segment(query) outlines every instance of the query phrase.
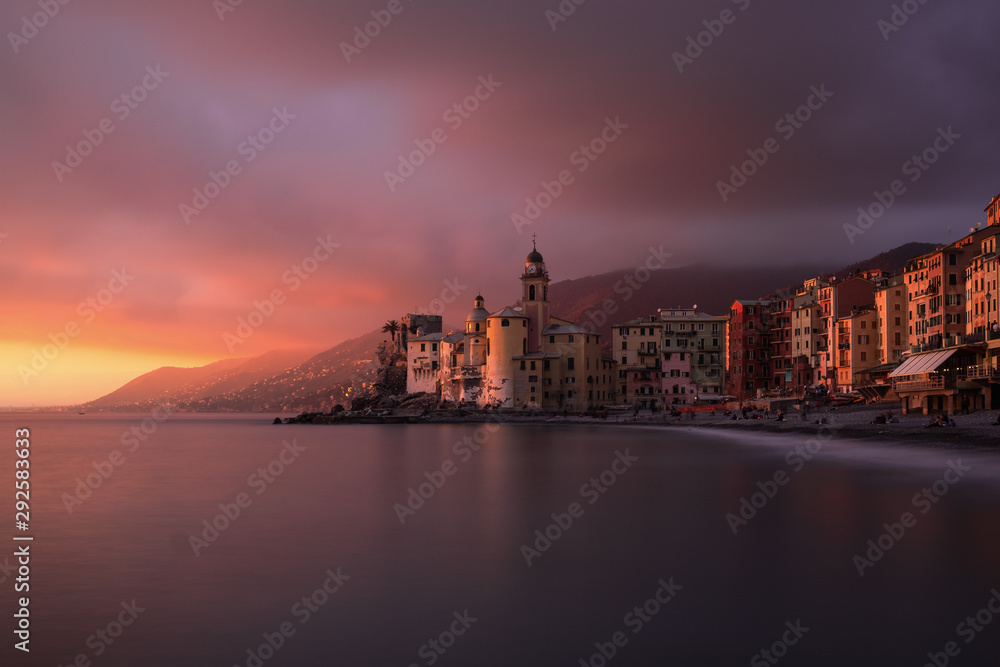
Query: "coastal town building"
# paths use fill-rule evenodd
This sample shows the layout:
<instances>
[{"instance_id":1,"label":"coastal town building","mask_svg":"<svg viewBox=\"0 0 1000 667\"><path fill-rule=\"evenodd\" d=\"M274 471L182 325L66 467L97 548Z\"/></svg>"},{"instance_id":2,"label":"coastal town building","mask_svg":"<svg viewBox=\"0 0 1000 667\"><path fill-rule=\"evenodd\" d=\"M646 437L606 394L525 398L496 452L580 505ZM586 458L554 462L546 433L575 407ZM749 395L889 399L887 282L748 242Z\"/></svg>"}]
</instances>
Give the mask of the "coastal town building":
<instances>
[{"instance_id":1,"label":"coastal town building","mask_svg":"<svg viewBox=\"0 0 1000 667\"><path fill-rule=\"evenodd\" d=\"M410 338L422 336L426 334L442 333L443 327L443 319L441 315L411 313L403 316L399 333L399 349L406 350Z\"/></svg>"},{"instance_id":2,"label":"coastal town building","mask_svg":"<svg viewBox=\"0 0 1000 667\"><path fill-rule=\"evenodd\" d=\"M769 316L770 302L766 300L735 300L731 306L728 324L726 393L735 397L740 401L752 399L768 391L771 387L770 347L769 334L770 321Z\"/></svg>"},{"instance_id":3,"label":"coastal town building","mask_svg":"<svg viewBox=\"0 0 1000 667\"><path fill-rule=\"evenodd\" d=\"M908 292L905 286L903 276L899 275L882 279L876 283L875 304L878 317L878 353L877 364L900 364L904 352L908 351Z\"/></svg>"},{"instance_id":4,"label":"coastal town building","mask_svg":"<svg viewBox=\"0 0 1000 667\"><path fill-rule=\"evenodd\" d=\"M993 198L986 209L988 225L976 224L961 240L907 261L905 276L909 299L909 332L910 353L890 375L894 389L902 401L904 411L939 411L953 414L962 409L1000 408L1000 371L997 366L1000 353L1000 325L995 331L997 289L996 238L1000 230L1000 196Z\"/></svg>"},{"instance_id":5,"label":"coastal town building","mask_svg":"<svg viewBox=\"0 0 1000 667\"><path fill-rule=\"evenodd\" d=\"M787 395L793 392L796 386L793 365L795 355L792 346L792 337L793 331L792 324L794 297L789 294L780 293L774 295L769 299L771 303L770 316L772 324L770 334L773 387L772 391L780 395Z\"/></svg>"},{"instance_id":6,"label":"coastal town building","mask_svg":"<svg viewBox=\"0 0 1000 667\"><path fill-rule=\"evenodd\" d=\"M1000 275L1000 265L996 253L997 241L1000 234L994 233L980 240L980 251L970 261L965 273L966 303L966 334L984 339L990 334L999 333L997 304L998 296L998 275Z\"/></svg>"},{"instance_id":7,"label":"coastal town building","mask_svg":"<svg viewBox=\"0 0 1000 667\"><path fill-rule=\"evenodd\" d=\"M665 406L662 377L661 348L663 344L663 326L654 316L614 325L612 331L612 348L618 362L618 397L623 404L639 409L663 408Z\"/></svg>"},{"instance_id":8,"label":"coastal town building","mask_svg":"<svg viewBox=\"0 0 1000 667\"><path fill-rule=\"evenodd\" d=\"M534 247L526 258L521 276L521 297L517 307L508 306L490 314L481 294L476 296L465 324L465 331L444 335L439 332L425 333L407 340L407 391L412 393L420 391L435 394L442 402L471 403L482 407L566 410L578 411L595 408L616 402L617 362L601 355L601 336L551 314L548 290L550 279L542 256Z\"/></svg>"},{"instance_id":9,"label":"coastal town building","mask_svg":"<svg viewBox=\"0 0 1000 667\"><path fill-rule=\"evenodd\" d=\"M724 381L726 346L726 316L717 316L691 309L659 309L659 317L663 327L662 365L663 371L663 393L667 404L689 404L697 400L714 400L725 393Z\"/></svg>"},{"instance_id":10,"label":"coastal town building","mask_svg":"<svg viewBox=\"0 0 1000 667\"><path fill-rule=\"evenodd\" d=\"M830 352L824 345L825 339L819 305L819 291L829 283L821 278L813 278L805 281L792 299L791 326L792 378L795 393L800 394L810 387L817 383L822 357Z\"/></svg>"},{"instance_id":11,"label":"coastal town building","mask_svg":"<svg viewBox=\"0 0 1000 667\"><path fill-rule=\"evenodd\" d=\"M956 242L912 259L906 264L905 278L909 296L909 344L913 352L938 349L961 344L967 331L966 272L974 257L982 254L982 241L996 234L996 227L973 227L966 236Z\"/></svg>"},{"instance_id":12,"label":"coastal town building","mask_svg":"<svg viewBox=\"0 0 1000 667\"><path fill-rule=\"evenodd\" d=\"M838 372L840 358L837 347L838 343L838 321L862 310L874 307L874 299L875 283L867 277L856 275L840 281L833 279L819 290L820 326L822 333L821 346L825 351L821 357L818 379L823 381L830 392L843 391L838 385L841 376Z\"/></svg>"},{"instance_id":13,"label":"coastal town building","mask_svg":"<svg viewBox=\"0 0 1000 667\"><path fill-rule=\"evenodd\" d=\"M840 392L851 392L867 381L861 374L877 364L878 354L878 315L874 309L863 309L837 320L837 387Z\"/></svg>"}]
</instances>

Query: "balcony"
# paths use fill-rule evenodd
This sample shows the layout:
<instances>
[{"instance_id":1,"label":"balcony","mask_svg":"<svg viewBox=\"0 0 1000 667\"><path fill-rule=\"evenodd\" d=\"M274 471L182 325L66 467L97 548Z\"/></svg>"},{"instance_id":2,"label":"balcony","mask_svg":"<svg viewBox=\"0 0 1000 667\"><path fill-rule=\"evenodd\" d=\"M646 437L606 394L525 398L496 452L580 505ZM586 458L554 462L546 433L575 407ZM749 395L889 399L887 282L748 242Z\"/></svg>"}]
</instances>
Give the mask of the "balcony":
<instances>
[{"instance_id":1,"label":"balcony","mask_svg":"<svg viewBox=\"0 0 1000 667\"><path fill-rule=\"evenodd\" d=\"M925 379L917 380L893 381L893 387L896 392L908 392L944 389L946 384L944 376L935 376Z\"/></svg>"},{"instance_id":2,"label":"balcony","mask_svg":"<svg viewBox=\"0 0 1000 667\"><path fill-rule=\"evenodd\" d=\"M991 379L1000 378L1000 368L989 366L991 365L981 365L968 368L966 374L966 379L972 380L983 379Z\"/></svg>"}]
</instances>

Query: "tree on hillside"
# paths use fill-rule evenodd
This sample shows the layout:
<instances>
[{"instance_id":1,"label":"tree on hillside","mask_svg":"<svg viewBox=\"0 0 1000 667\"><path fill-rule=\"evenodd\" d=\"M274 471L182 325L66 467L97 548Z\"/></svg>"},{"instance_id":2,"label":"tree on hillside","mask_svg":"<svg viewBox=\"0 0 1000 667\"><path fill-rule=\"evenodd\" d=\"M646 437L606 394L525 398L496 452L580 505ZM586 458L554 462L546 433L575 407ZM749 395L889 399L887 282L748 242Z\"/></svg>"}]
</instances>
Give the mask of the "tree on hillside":
<instances>
[{"instance_id":1,"label":"tree on hillside","mask_svg":"<svg viewBox=\"0 0 1000 667\"><path fill-rule=\"evenodd\" d=\"M390 333L393 343L397 342L396 341L396 336L400 330L400 326L399 322L393 319L386 322L382 329L382 333Z\"/></svg>"}]
</instances>

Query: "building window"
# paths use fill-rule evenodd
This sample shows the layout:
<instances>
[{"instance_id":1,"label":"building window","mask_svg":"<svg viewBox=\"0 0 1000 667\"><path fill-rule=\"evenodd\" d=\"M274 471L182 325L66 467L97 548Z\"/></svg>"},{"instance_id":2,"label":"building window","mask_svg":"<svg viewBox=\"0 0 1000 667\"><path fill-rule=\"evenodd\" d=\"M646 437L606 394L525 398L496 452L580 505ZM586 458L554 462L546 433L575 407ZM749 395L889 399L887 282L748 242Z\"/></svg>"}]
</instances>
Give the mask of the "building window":
<instances>
[{"instance_id":1,"label":"building window","mask_svg":"<svg viewBox=\"0 0 1000 667\"><path fill-rule=\"evenodd\" d=\"M509 327L509 320L507 319L503 319L501 322L501 326L504 327Z\"/></svg>"},{"instance_id":2,"label":"building window","mask_svg":"<svg viewBox=\"0 0 1000 667\"><path fill-rule=\"evenodd\" d=\"M627 341L622 341L621 346L621 350L627 350Z\"/></svg>"},{"instance_id":3,"label":"building window","mask_svg":"<svg viewBox=\"0 0 1000 667\"><path fill-rule=\"evenodd\" d=\"M437 352L438 350L438 344L436 343L432 343L432 350L433 352Z\"/></svg>"},{"instance_id":4,"label":"building window","mask_svg":"<svg viewBox=\"0 0 1000 667\"><path fill-rule=\"evenodd\" d=\"M554 344L555 342L555 336L553 335L549 337L549 342L550 344Z\"/></svg>"},{"instance_id":5,"label":"building window","mask_svg":"<svg viewBox=\"0 0 1000 667\"><path fill-rule=\"evenodd\" d=\"M530 369L534 371L535 369L536 371L536 363L535 361L531 361L530 364Z\"/></svg>"},{"instance_id":6,"label":"building window","mask_svg":"<svg viewBox=\"0 0 1000 667\"><path fill-rule=\"evenodd\" d=\"M571 343L575 341L574 335L570 334L568 337L568 341Z\"/></svg>"},{"instance_id":7,"label":"building window","mask_svg":"<svg viewBox=\"0 0 1000 667\"><path fill-rule=\"evenodd\" d=\"M543 370L550 370L550 360L544 360L543 365Z\"/></svg>"},{"instance_id":8,"label":"building window","mask_svg":"<svg viewBox=\"0 0 1000 667\"><path fill-rule=\"evenodd\" d=\"M520 370L526 370L526 363L523 359L521 362L520 360Z\"/></svg>"},{"instance_id":9,"label":"building window","mask_svg":"<svg viewBox=\"0 0 1000 667\"><path fill-rule=\"evenodd\" d=\"M421 343L420 346L420 351L422 352L426 351L426 345L425 343Z\"/></svg>"},{"instance_id":10,"label":"building window","mask_svg":"<svg viewBox=\"0 0 1000 667\"><path fill-rule=\"evenodd\" d=\"M478 332L480 331L480 323L476 322L478 323L475 323L475 331Z\"/></svg>"}]
</instances>

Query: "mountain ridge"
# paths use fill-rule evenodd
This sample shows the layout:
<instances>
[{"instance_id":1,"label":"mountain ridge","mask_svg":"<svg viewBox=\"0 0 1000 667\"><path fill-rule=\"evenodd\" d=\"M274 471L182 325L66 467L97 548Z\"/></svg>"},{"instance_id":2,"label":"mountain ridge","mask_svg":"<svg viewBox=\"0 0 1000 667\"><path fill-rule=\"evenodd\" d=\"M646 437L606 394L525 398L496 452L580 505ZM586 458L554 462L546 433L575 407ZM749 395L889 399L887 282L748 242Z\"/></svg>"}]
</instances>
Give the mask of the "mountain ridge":
<instances>
[{"instance_id":1,"label":"mountain ridge","mask_svg":"<svg viewBox=\"0 0 1000 667\"><path fill-rule=\"evenodd\" d=\"M221 360L195 369L164 367L138 377L120 388L80 407L99 410L149 410L160 402L169 402L179 410L193 411L246 412L326 411L336 404L347 404L373 377L378 364L374 359L377 345L389 337L378 328L317 353L306 354L306 350L272 351L256 357ZM641 282L639 271L616 271L555 282L550 286L551 314L575 322L604 336L606 352L610 352L611 326L655 313L662 308L693 308L714 314L726 314L735 298L758 298L790 289L809 278L818 276L843 278L861 269L880 269L889 274L900 273L907 260L936 248L938 244L908 243L836 271L817 263L786 267L752 269L720 267L702 264L653 271Z\"/></svg>"}]
</instances>

